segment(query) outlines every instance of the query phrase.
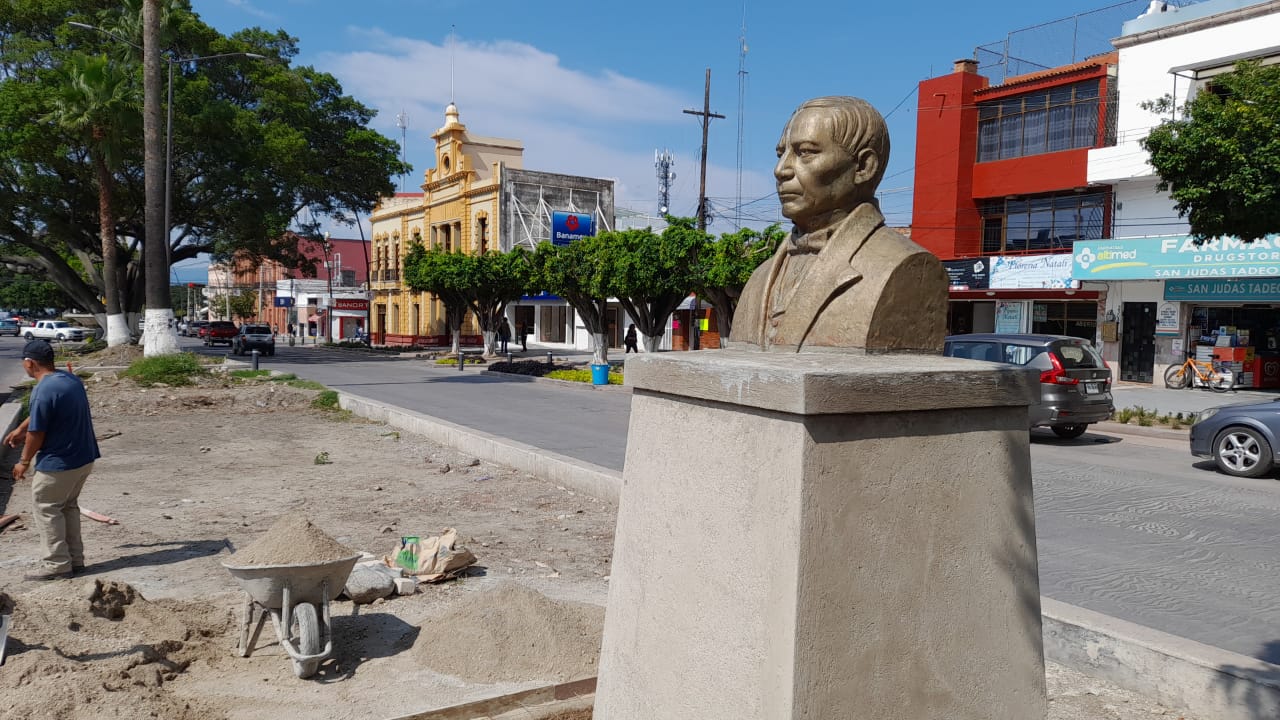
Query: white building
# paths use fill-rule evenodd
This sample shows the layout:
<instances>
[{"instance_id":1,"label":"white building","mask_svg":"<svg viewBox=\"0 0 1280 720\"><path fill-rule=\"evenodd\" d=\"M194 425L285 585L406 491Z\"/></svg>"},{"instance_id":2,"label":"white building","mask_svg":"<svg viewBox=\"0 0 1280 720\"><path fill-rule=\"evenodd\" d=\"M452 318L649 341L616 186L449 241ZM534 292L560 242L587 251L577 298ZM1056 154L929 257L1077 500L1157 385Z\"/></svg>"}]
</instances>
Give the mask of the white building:
<instances>
[{"instance_id":1,"label":"white building","mask_svg":"<svg viewBox=\"0 0 1280 720\"><path fill-rule=\"evenodd\" d=\"M1156 2L1140 17L1125 23L1113 45L1119 50L1117 144L1088 151L1088 183L1113 186L1112 239L1076 243L1073 276L1087 287L1105 288L1106 306L1100 333L1105 357L1118 367L1120 379L1160 383L1165 367L1182 362L1187 352L1198 350L1202 358L1216 353L1209 345L1235 344L1216 350L1217 359L1236 363L1244 385L1280 386L1280 243L1263 240L1248 247L1232 239L1218 239L1201 248L1188 242L1189 225L1179 216L1168 193L1156 190L1159 179L1139 142L1168 116L1143 108L1143 104L1171 94L1178 108L1240 60L1252 59L1267 63L1280 62L1280 3L1273 0L1210 0L1180 8Z\"/></svg>"}]
</instances>

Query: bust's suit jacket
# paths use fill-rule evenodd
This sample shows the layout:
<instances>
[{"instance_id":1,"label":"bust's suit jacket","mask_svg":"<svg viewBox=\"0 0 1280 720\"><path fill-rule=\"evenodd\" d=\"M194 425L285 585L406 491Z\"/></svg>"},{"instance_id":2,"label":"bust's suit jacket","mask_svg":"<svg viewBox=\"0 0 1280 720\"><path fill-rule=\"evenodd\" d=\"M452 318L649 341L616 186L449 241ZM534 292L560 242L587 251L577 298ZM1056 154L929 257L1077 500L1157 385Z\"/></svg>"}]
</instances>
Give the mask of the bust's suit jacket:
<instances>
[{"instance_id":1,"label":"bust's suit jacket","mask_svg":"<svg viewBox=\"0 0 1280 720\"><path fill-rule=\"evenodd\" d=\"M756 269L742 292L733 320L729 346L748 343L764 347L770 323L776 324L776 335L767 349L793 351L832 348L862 348L869 352L914 352L941 353L945 332L949 283L941 263L935 256L885 225L883 217L874 203L863 203L837 224L817 258L813 261L783 313L771 318L771 297L789 248L785 241L773 258Z\"/></svg>"}]
</instances>

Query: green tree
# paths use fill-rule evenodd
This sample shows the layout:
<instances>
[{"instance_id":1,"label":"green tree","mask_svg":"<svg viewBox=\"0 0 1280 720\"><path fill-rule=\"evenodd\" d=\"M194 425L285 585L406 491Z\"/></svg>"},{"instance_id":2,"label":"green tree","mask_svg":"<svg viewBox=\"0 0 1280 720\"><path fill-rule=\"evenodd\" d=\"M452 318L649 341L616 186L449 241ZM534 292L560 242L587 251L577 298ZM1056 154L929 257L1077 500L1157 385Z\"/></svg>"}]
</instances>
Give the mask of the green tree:
<instances>
[{"instance_id":1,"label":"green tree","mask_svg":"<svg viewBox=\"0 0 1280 720\"><path fill-rule=\"evenodd\" d=\"M612 271L608 243L602 236L585 237L562 246L543 241L532 255L533 272L532 287L550 292L563 298L575 309L593 340L593 364L604 364L608 362L608 326L607 301L611 291L610 276Z\"/></svg>"},{"instance_id":2,"label":"green tree","mask_svg":"<svg viewBox=\"0 0 1280 720\"><path fill-rule=\"evenodd\" d=\"M478 320L484 339L485 353L491 355L496 352L495 337L508 303L519 298L527 292L532 275L532 268L528 251L520 246L507 253L492 251L476 256L465 256L467 261L459 263L463 271L463 289L468 305Z\"/></svg>"},{"instance_id":3,"label":"green tree","mask_svg":"<svg viewBox=\"0 0 1280 720\"><path fill-rule=\"evenodd\" d=\"M427 249L420 243L412 243L404 259L404 283L412 290L431 293L443 303L447 330L451 336L451 352L455 354L460 351L461 328L468 310L473 260L471 256L438 248Z\"/></svg>"},{"instance_id":4,"label":"green tree","mask_svg":"<svg viewBox=\"0 0 1280 720\"><path fill-rule=\"evenodd\" d=\"M223 261L235 256L277 260L292 268L306 266L296 243L280 242L288 229L314 237L325 218L368 212L379 197L394 191L391 178L405 170L397 144L367 127L375 113L345 94L333 76L293 64L298 42L283 31L247 30L224 36L191 13L188 0L171 0L162 29L162 43L180 57L249 52L269 57L268 62L238 57L175 66L171 259L176 262L206 254ZM95 173L84 137L54 122L51 117L60 92L62 68L75 55L108 55L133 69L135 81L141 81L141 59L131 47L98 33L67 26L71 20L102 26L141 46L142 40L138 0L3 0L0 13L0 260L26 275L52 280L81 308L104 314ZM114 171L116 228L122 269L119 293L124 313L138 312L143 306L146 232L140 133L124 136L123 161Z\"/></svg>"},{"instance_id":5,"label":"green tree","mask_svg":"<svg viewBox=\"0 0 1280 720\"><path fill-rule=\"evenodd\" d=\"M229 319L236 319L245 320L255 318L257 313L257 306L258 298L257 293L249 289L240 290L214 296L211 306L213 314L220 316L227 315L229 310L230 315Z\"/></svg>"},{"instance_id":6,"label":"green tree","mask_svg":"<svg viewBox=\"0 0 1280 720\"><path fill-rule=\"evenodd\" d=\"M0 269L0 308L25 312L42 310L46 308L66 309L73 305L56 284L46 280L39 280L31 277L17 276L8 270Z\"/></svg>"},{"instance_id":7,"label":"green tree","mask_svg":"<svg viewBox=\"0 0 1280 720\"><path fill-rule=\"evenodd\" d=\"M1182 116L1155 127L1141 145L1150 152L1150 162L1160 176L1159 189L1169 191L1180 215L1186 217L1197 241L1226 236L1252 241L1280 231L1280 66L1261 66L1255 62L1240 62L1233 71L1215 77L1211 86L1202 90L1182 108ZM1173 99L1169 96L1143 106L1163 113L1173 111Z\"/></svg>"},{"instance_id":8,"label":"green tree","mask_svg":"<svg viewBox=\"0 0 1280 720\"><path fill-rule=\"evenodd\" d=\"M116 206L113 200L115 181L113 173L122 161L124 152L123 136L138 127L138 90L131 74L104 55L71 55L61 69L58 91L51 116L56 123L79 137L87 151L94 175L98 198L98 224L101 243L102 270L100 276L107 320L106 342L109 346L129 343L130 335L121 304L120 289L123 279L118 251Z\"/></svg>"},{"instance_id":9,"label":"green tree","mask_svg":"<svg viewBox=\"0 0 1280 720\"><path fill-rule=\"evenodd\" d=\"M628 315L634 320L641 335L646 352L655 352L671 315L698 284L700 259L710 242L710 236L696 228L696 219L668 217L668 226L658 235L652 229L612 231L600 234L603 242L608 248L609 272L609 294L616 297Z\"/></svg>"},{"instance_id":10,"label":"green tree","mask_svg":"<svg viewBox=\"0 0 1280 720\"><path fill-rule=\"evenodd\" d=\"M725 233L711 243L701 263L697 287L698 294L710 302L716 309L717 324L722 347L729 337L732 327L732 320L743 288L756 268L773 256L786 234L777 223L759 232L745 227L733 233Z\"/></svg>"}]
</instances>

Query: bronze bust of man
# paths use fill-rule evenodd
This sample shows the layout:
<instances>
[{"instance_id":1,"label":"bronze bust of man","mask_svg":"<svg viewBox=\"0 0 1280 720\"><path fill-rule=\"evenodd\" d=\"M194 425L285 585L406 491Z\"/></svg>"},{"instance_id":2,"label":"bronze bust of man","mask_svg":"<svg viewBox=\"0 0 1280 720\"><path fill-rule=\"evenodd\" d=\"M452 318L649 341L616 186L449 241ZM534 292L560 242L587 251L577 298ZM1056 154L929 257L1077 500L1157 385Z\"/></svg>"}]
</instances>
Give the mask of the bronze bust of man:
<instances>
[{"instance_id":1,"label":"bronze bust of man","mask_svg":"<svg viewBox=\"0 0 1280 720\"><path fill-rule=\"evenodd\" d=\"M767 350L831 350L877 352L942 352L948 296L948 278L938 258L887 226L874 195L889 159L889 139L886 121L867 101L850 97L821 97L803 103L789 119L777 147L778 161L774 171L783 214L794 223L794 230L772 259L755 270L741 295L732 323L731 344L750 343Z\"/></svg>"}]
</instances>

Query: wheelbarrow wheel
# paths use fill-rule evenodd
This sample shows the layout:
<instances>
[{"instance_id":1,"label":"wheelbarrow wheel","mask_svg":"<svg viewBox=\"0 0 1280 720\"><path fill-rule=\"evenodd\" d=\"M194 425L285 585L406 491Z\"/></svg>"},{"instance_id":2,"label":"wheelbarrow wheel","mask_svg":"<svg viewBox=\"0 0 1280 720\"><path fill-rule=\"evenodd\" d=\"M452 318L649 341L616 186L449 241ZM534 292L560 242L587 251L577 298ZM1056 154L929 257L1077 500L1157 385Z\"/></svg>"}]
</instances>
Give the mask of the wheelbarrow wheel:
<instances>
[{"instance_id":1,"label":"wheelbarrow wheel","mask_svg":"<svg viewBox=\"0 0 1280 720\"><path fill-rule=\"evenodd\" d=\"M322 648L319 623L315 604L307 603L301 603L293 608L292 616L296 625L296 636L299 653L306 656L319 654ZM293 661L295 674L300 678L308 678L318 670L319 660Z\"/></svg>"}]
</instances>

